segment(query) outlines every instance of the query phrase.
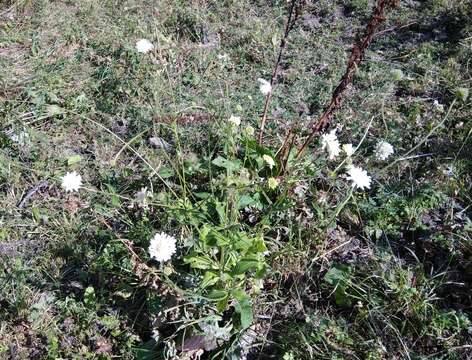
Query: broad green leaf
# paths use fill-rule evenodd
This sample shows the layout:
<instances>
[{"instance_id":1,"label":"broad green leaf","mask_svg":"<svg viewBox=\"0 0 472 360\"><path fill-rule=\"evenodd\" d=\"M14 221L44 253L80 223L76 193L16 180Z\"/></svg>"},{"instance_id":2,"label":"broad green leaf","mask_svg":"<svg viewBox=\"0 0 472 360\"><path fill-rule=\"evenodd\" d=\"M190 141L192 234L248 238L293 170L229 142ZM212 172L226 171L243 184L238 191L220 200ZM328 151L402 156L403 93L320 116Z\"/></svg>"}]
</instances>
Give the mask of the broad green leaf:
<instances>
[{"instance_id":1,"label":"broad green leaf","mask_svg":"<svg viewBox=\"0 0 472 360\"><path fill-rule=\"evenodd\" d=\"M83 158L79 155L74 155L70 157L67 160L67 164L70 166L75 164L81 161L82 159Z\"/></svg>"},{"instance_id":2,"label":"broad green leaf","mask_svg":"<svg viewBox=\"0 0 472 360\"><path fill-rule=\"evenodd\" d=\"M238 204L237 206L238 210L242 209L250 205L252 205L256 202L251 196L247 195L242 195L239 199Z\"/></svg>"},{"instance_id":3,"label":"broad green leaf","mask_svg":"<svg viewBox=\"0 0 472 360\"><path fill-rule=\"evenodd\" d=\"M338 265L334 267L333 267L325 274L324 279L328 284L332 285L336 285L340 282L344 282L348 280L350 272L349 271L349 267L344 265Z\"/></svg>"},{"instance_id":4,"label":"broad green leaf","mask_svg":"<svg viewBox=\"0 0 472 360\"><path fill-rule=\"evenodd\" d=\"M241 161L239 160L229 160L221 156L219 156L213 160L212 163L216 166L227 169L228 171L232 172L237 170L240 169L241 165Z\"/></svg>"},{"instance_id":5,"label":"broad green leaf","mask_svg":"<svg viewBox=\"0 0 472 360\"><path fill-rule=\"evenodd\" d=\"M229 293L227 296L218 301L216 307L218 312L222 312L227 309L229 297Z\"/></svg>"},{"instance_id":6,"label":"broad green leaf","mask_svg":"<svg viewBox=\"0 0 472 360\"><path fill-rule=\"evenodd\" d=\"M228 292L224 290L219 290L213 289L207 296L208 298L215 301L219 301L224 299L228 297Z\"/></svg>"},{"instance_id":7,"label":"broad green leaf","mask_svg":"<svg viewBox=\"0 0 472 360\"><path fill-rule=\"evenodd\" d=\"M193 268L201 269L205 270L212 269L218 269L218 266L212 259L208 258L210 257L189 255L189 256L184 257L184 262L188 264Z\"/></svg>"},{"instance_id":8,"label":"broad green leaf","mask_svg":"<svg viewBox=\"0 0 472 360\"><path fill-rule=\"evenodd\" d=\"M204 288L211 286L218 282L219 278L219 277L216 273L208 271L206 271L203 277L201 285Z\"/></svg>"},{"instance_id":9,"label":"broad green leaf","mask_svg":"<svg viewBox=\"0 0 472 360\"><path fill-rule=\"evenodd\" d=\"M195 197L199 199L207 199L211 197L211 194L206 192L197 192L199 193L194 193Z\"/></svg>"},{"instance_id":10,"label":"broad green leaf","mask_svg":"<svg viewBox=\"0 0 472 360\"><path fill-rule=\"evenodd\" d=\"M166 179L172 177L174 174L173 169L169 167L161 167L158 172L160 177L164 179Z\"/></svg>"},{"instance_id":11,"label":"broad green leaf","mask_svg":"<svg viewBox=\"0 0 472 360\"><path fill-rule=\"evenodd\" d=\"M240 316L241 325L242 329L245 329L252 325L253 319L253 314L251 301L248 295L241 290L233 291L233 295L237 301L235 304L235 310Z\"/></svg>"},{"instance_id":12,"label":"broad green leaf","mask_svg":"<svg viewBox=\"0 0 472 360\"><path fill-rule=\"evenodd\" d=\"M254 243L254 248L256 252L263 253L267 251L267 248L263 239L262 236L258 238L257 238Z\"/></svg>"},{"instance_id":13,"label":"broad green leaf","mask_svg":"<svg viewBox=\"0 0 472 360\"><path fill-rule=\"evenodd\" d=\"M260 268L263 264L263 263L257 260L248 258L239 261L236 265L233 270L233 274L236 275L242 274L250 270L256 270Z\"/></svg>"}]
</instances>

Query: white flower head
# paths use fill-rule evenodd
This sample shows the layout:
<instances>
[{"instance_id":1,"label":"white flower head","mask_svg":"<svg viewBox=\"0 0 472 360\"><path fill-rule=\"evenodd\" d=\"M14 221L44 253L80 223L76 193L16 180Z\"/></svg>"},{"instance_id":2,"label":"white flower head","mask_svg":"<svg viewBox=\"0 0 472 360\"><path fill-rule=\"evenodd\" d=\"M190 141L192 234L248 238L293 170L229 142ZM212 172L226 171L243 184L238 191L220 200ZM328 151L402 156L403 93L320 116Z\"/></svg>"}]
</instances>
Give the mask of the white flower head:
<instances>
[{"instance_id":1,"label":"white flower head","mask_svg":"<svg viewBox=\"0 0 472 360\"><path fill-rule=\"evenodd\" d=\"M231 117L227 120L231 123L236 127L238 127L241 123L241 117L237 116L231 115Z\"/></svg>"},{"instance_id":2,"label":"white flower head","mask_svg":"<svg viewBox=\"0 0 472 360\"><path fill-rule=\"evenodd\" d=\"M62 183L62 187L66 192L70 192L79 191L79 190L82 185L82 179L81 175L77 174L77 172L73 171L74 172L69 172L64 175L61 179Z\"/></svg>"},{"instance_id":3,"label":"white flower head","mask_svg":"<svg viewBox=\"0 0 472 360\"><path fill-rule=\"evenodd\" d=\"M229 55L225 53L221 54L218 54L217 56L218 60L222 61L223 62L229 61Z\"/></svg>"},{"instance_id":4,"label":"white flower head","mask_svg":"<svg viewBox=\"0 0 472 360\"><path fill-rule=\"evenodd\" d=\"M172 256L176 251L176 239L173 237L162 232L158 233L151 239L149 247L149 251L151 258L155 259L156 261L163 262L170 260Z\"/></svg>"},{"instance_id":5,"label":"white flower head","mask_svg":"<svg viewBox=\"0 0 472 360\"><path fill-rule=\"evenodd\" d=\"M145 54L153 50L154 48L154 46L149 40L145 39L140 39L136 44L136 49L139 53L143 53Z\"/></svg>"},{"instance_id":6,"label":"white flower head","mask_svg":"<svg viewBox=\"0 0 472 360\"><path fill-rule=\"evenodd\" d=\"M433 105L433 107L437 112L442 113L444 112L444 105L441 104L437 101L439 100L434 100Z\"/></svg>"},{"instance_id":7,"label":"white flower head","mask_svg":"<svg viewBox=\"0 0 472 360\"><path fill-rule=\"evenodd\" d=\"M248 136L250 137L254 135L255 131L255 130L251 125L247 125L244 129L244 133Z\"/></svg>"},{"instance_id":8,"label":"white flower head","mask_svg":"<svg viewBox=\"0 0 472 360\"><path fill-rule=\"evenodd\" d=\"M385 141L380 141L376 146L375 151L375 155L378 160L386 160L389 156L393 154L394 152L393 146L389 143Z\"/></svg>"},{"instance_id":9,"label":"white flower head","mask_svg":"<svg viewBox=\"0 0 472 360\"><path fill-rule=\"evenodd\" d=\"M14 133L14 134L9 135L9 137L11 141L16 143L21 146L24 146L29 144L30 142L30 137L28 133L24 131L22 131L17 134Z\"/></svg>"},{"instance_id":10,"label":"white flower head","mask_svg":"<svg viewBox=\"0 0 472 360\"><path fill-rule=\"evenodd\" d=\"M270 177L267 182L270 189L273 190L277 188L279 184L279 180L273 177Z\"/></svg>"},{"instance_id":11,"label":"white flower head","mask_svg":"<svg viewBox=\"0 0 472 360\"><path fill-rule=\"evenodd\" d=\"M273 158L271 156L264 154L262 157L265 162L266 162L270 169L271 169L275 166L275 162Z\"/></svg>"},{"instance_id":12,"label":"white flower head","mask_svg":"<svg viewBox=\"0 0 472 360\"><path fill-rule=\"evenodd\" d=\"M329 158L330 160L334 160L340 153L341 151L339 142L336 135L336 129L333 129L333 130L326 134L322 135L321 140L322 145L322 149L324 149L328 152Z\"/></svg>"},{"instance_id":13,"label":"white flower head","mask_svg":"<svg viewBox=\"0 0 472 360\"><path fill-rule=\"evenodd\" d=\"M347 157L351 157L354 154L355 150L353 147L353 145L349 143L350 144L344 144L342 145L342 149L346 155Z\"/></svg>"},{"instance_id":14,"label":"white flower head","mask_svg":"<svg viewBox=\"0 0 472 360\"><path fill-rule=\"evenodd\" d=\"M260 87L259 88L262 94L265 95L269 94L272 90L272 88L271 83L264 79L260 78L259 78L256 80L260 83Z\"/></svg>"},{"instance_id":15,"label":"white flower head","mask_svg":"<svg viewBox=\"0 0 472 360\"><path fill-rule=\"evenodd\" d=\"M293 192L298 199L301 200L305 199L307 190L308 190L308 184L306 183L300 183L300 182L293 188Z\"/></svg>"},{"instance_id":16,"label":"white flower head","mask_svg":"<svg viewBox=\"0 0 472 360\"><path fill-rule=\"evenodd\" d=\"M366 189L370 189L371 182L371 178L367 173L366 171L359 167L351 166L349 166L347 171L348 175L349 175L347 179L351 181L354 188L358 188L362 190Z\"/></svg>"}]
</instances>

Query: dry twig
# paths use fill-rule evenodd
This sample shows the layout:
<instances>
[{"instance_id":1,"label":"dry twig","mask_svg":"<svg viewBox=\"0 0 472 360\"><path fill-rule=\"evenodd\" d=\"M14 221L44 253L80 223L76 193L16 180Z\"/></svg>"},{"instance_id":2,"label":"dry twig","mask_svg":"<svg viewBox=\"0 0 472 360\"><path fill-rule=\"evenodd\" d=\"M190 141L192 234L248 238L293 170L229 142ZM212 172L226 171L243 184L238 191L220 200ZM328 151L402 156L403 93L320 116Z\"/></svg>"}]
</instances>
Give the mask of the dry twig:
<instances>
[{"instance_id":1,"label":"dry twig","mask_svg":"<svg viewBox=\"0 0 472 360\"><path fill-rule=\"evenodd\" d=\"M291 0L287 23L286 26L283 38L281 39L279 51L278 55L273 71L271 79L270 84L273 89L284 50L285 50L287 43L288 36L301 12L301 8L303 4L302 0L296 7L298 0ZM259 144L262 144L263 137L265 126L267 119L267 114L272 94L271 90L266 96L261 123L259 134Z\"/></svg>"},{"instance_id":2,"label":"dry twig","mask_svg":"<svg viewBox=\"0 0 472 360\"><path fill-rule=\"evenodd\" d=\"M310 134L298 151L297 159L303 154L309 144L313 139L315 135L324 130L328 127L331 119L335 110L339 108L343 101L345 92L351 83L358 66L364 58L365 51L370 44L376 30L386 19L386 12L397 4L397 0L378 0L373 10L372 17L365 29L363 34L353 48L347 66L346 70L340 82L334 91L332 95L331 101L317 122L310 124L311 131Z\"/></svg>"}]
</instances>

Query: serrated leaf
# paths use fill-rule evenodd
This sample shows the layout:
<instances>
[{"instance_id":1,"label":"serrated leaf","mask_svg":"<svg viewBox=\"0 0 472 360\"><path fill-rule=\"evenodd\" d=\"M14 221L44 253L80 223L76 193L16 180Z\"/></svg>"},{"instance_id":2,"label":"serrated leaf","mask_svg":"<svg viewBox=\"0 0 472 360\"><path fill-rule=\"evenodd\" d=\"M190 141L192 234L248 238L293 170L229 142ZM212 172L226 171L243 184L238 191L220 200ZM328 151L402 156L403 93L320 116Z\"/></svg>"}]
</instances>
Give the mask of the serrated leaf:
<instances>
[{"instance_id":1,"label":"serrated leaf","mask_svg":"<svg viewBox=\"0 0 472 360\"><path fill-rule=\"evenodd\" d=\"M224 168L231 172L234 171L238 170L241 166L241 161L239 160L229 160L221 156L219 156L213 160L212 163L216 166Z\"/></svg>"}]
</instances>

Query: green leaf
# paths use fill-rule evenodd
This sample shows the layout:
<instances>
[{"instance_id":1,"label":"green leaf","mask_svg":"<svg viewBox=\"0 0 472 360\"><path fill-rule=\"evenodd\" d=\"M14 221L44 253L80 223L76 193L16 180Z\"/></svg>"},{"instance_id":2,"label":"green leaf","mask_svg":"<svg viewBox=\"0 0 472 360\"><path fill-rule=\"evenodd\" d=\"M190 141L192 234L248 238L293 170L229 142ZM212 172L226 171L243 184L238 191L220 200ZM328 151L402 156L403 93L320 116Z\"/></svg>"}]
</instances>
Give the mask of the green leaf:
<instances>
[{"instance_id":1,"label":"green leaf","mask_svg":"<svg viewBox=\"0 0 472 360\"><path fill-rule=\"evenodd\" d=\"M70 157L67 159L67 163L69 167L70 166L80 162L82 159L83 158L79 155L74 155Z\"/></svg>"},{"instance_id":2,"label":"green leaf","mask_svg":"<svg viewBox=\"0 0 472 360\"><path fill-rule=\"evenodd\" d=\"M207 296L210 300L219 301L224 299L228 297L229 296L228 292L224 290L219 290L215 289L211 291Z\"/></svg>"},{"instance_id":3,"label":"green leaf","mask_svg":"<svg viewBox=\"0 0 472 360\"><path fill-rule=\"evenodd\" d=\"M158 172L159 176L164 179L166 179L171 177L175 174L174 173L172 169L173 168L167 167L161 167Z\"/></svg>"},{"instance_id":4,"label":"green leaf","mask_svg":"<svg viewBox=\"0 0 472 360\"><path fill-rule=\"evenodd\" d=\"M263 266L263 263L255 259L247 258L243 258L243 259L239 261L236 265L233 270L233 274L235 275L239 275L244 273L247 271L252 270L256 270Z\"/></svg>"},{"instance_id":5,"label":"green leaf","mask_svg":"<svg viewBox=\"0 0 472 360\"><path fill-rule=\"evenodd\" d=\"M262 236L258 238L257 238L254 243L254 247L255 251L259 253L263 253L267 251L267 248L264 241Z\"/></svg>"},{"instance_id":6,"label":"green leaf","mask_svg":"<svg viewBox=\"0 0 472 360\"><path fill-rule=\"evenodd\" d=\"M206 271L204 275L202 280L201 285L204 288L206 288L213 285L218 282L219 278L219 277L216 273L208 271Z\"/></svg>"},{"instance_id":7,"label":"green leaf","mask_svg":"<svg viewBox=\"0 0 472 360\"><path fill-rule=\"evenodd\" d=\"M120 198L116 195L112 195L111 198L111 204L115 207L119 207L121 203Z\"/></svg>"},{"instance_id":8,"label":"green leaf","mask_svg":"<svg viewBox=\"0 0 472 360\"><path fill-rule=\"evenodd\" d=\"M199 199L207 199L211 197L211 194L206 192L197 192L199 193L194 193L195 197Z\"/></svg>"},{"instance_id":9,"label":"green leaf","mask_svg":"<svg viewBox=\"0 0 472 360\"><path fill-rule=\"evenodd\" d=\"M248 206L255 204L256 202L251 196L247 195L242 195L239 199L237 206L238 210L239 210Z\"/></svg>"},{"instance_id":10,"label":"green leaf","mask_svg":"<svg viewBox=\"0 0 472 360\"><path fill-rule=\"evenodd\" d=\"M221 156L219 156L213 160L212 163L216 166L227 169L227 170L232 172L237 170L240 169L241 165L241 161L239 160L229 160Z\"/></svg>"},{"instance_id":11,"label":"green leaf","mask_svg":"<svg viewBox=\"0 0 472 360\"><path fill-rule=\"evenodd\" d=\"M237 301L235 305L235 310L240 316L240 320L242 329L245 329L252 325L253 319L253 312L250 297L241 290L233 290L233 295Z\"/></svg>"},{"instance_id":12,"label":"green leaf","mask_svg":"<svg viewBox=\"0 0 472 360\"><path fill-rule=\"evenodd\" d=\"M227 309L229 297L229 293L227 296L222 299L218 301L216 307L218 312L222 312Z\"/></svg>"},{"instance_id":13,"label":"green leaf","mask_svg":"<svg viewBox=\"0 0 472 360\"><path fill-rule=\"evenodd\" d=\"M223 225L227 224L226 223L226 215L225 206L222 202L216 201L214 202L215 206L215 210L217 211L219 218L219 223Z\"/></svg>"},{"instance_id":14,"label":"green leaf","mask_svg":"<svg viewBox=\"0 0 472 360\"><path fill-rule=\"evenodd\" d=\"M41 213L39 209L40 208L34 207L32 209L32 213L33 217L36 222L40 222L41 220Z\"/></svg>"},{"instance_id":15,"label":"green leaf","mask_svg":"<svg viewBox=\"0 0 472 360\"><path fill-rule=\"evenodd\" d=\"M93 287L91 286L90 286L86 288L84 292L84 303L88 306L93 305L95 302L95 292Z\"/></svg>"},{"instance_id":16,"label":"green leaf","mask_svg":"<svg viewBox=\"0 0 472 360\"><path fill-rule=\"evenodd\" d=\"M218 266L213 260L208 257L202 256L198 256L190 255L185 257L184 258L184 262L188 264L193 268L206 270L211 269L217 270Z\"/></svg>"},{"instance_id":17,"label":"green leaf","mask_svg":"<svg viewBox=\"0 0 472 360\"><path fill-rule=\"evenodd\" d=\"M338 284L340 282L346 282L349 278L350 270L348 266L344 265L337 265L333 267L325 274L324 279L327 283L334 286Z\"/></svg>"},{"instance_id":18,"label":"green leaf","mask_svg":"<svg viewBox=\"0 0 472 360\"><path fill-rule=\"evenodd\" d=\"M350 276L350 267L343 265L337 265L329 270L324 277L324 281L333 286L335 286L334 294L335 302L339 306L347 307L351 305L351 300L347 293L348 287L348 283Z\"/></svg>"}]
</instances>

